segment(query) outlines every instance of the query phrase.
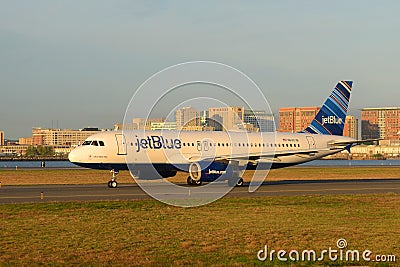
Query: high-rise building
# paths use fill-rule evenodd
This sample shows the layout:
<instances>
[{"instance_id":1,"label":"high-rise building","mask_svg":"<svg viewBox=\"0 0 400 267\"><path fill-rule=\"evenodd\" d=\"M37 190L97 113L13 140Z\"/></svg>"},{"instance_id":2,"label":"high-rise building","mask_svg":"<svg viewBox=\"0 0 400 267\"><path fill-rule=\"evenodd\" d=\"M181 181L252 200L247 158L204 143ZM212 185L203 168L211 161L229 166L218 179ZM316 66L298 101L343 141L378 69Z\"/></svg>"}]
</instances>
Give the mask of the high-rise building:
<instances>
[{"instance_id":1,"label":"high-rise building","mask_svg":"<svg viewBox=\"0 0 400 267\"><path fill-rule=\"evenodd\" d=\"M299 132L307 128L319 111L321 107L288 107L284 108L279 108L279 115L278 130L281 132Z\"/></svg>"},{"instance_id":2,"label":"high-rise building","mask_svg":"<svg viewBox=\"0 0 400 267\"><path fill-rule=\"evenodd\" d=\"M217 131L224 131L236 129L243 129L244 115L244 107L237 107L227 107L209 108L209 112L208 125L212 127Z\"/></svg>"},{"instance_id":3,"label":"high-rise building","mask_svg":"<svg viewBox=\"0 0 400 267\"><path fill-rule=\"evenodd\" d=\"M378 138L388 140L400 140L400 107L384 107L380 108L365 108L361 110L361 133L362 139L374 139Z\"/></svg>"},{"instance_id":4,"label":"high-rise building","mask_svg":"<svg viewBox=\"0 0 400 267\"><path fill-rule=\"evenodd\" d=\"M176 129L179 130L195 126L201 126L201 121L200 112L199 112L195 109L191 107L185 107L180 109L176 110L175 114L176 120Z\"/></svg>"},{"instance_id":5,"label":"high-rise building","mask_svg":"<svg viewBox=\"0 0 400 267\"><path fill-rule=\"evenodd\" d=\"M354 116L347 115L346 118L343 131L343 136L348 136L352 138L356 139L360 138L358 136L358 119Z\"/></svg>"},{"instance_id":6,"label":"high-rise building","mask_svg":"<svg viewBox=\"0 0 400 267\"><path fill-rule=\"evenodd\" d=\"M3 146L5 145L5 136L4 131L0 131L0 145Z\"/></svg>"},{"instance_id":7,"label":"high-rise building","mask_svg":"<svg viewBox=\"0 0 400 267\"><path fill-rule=\"evenodd\" d=\"M275 127L274 118L272 114L268 114L266 111L262 110L245 110L244 113L244 123L251 124L254 126L254 129L258 128L258 131L263 132L273 132L275 131Z\"/></svg>"}]
</instances>

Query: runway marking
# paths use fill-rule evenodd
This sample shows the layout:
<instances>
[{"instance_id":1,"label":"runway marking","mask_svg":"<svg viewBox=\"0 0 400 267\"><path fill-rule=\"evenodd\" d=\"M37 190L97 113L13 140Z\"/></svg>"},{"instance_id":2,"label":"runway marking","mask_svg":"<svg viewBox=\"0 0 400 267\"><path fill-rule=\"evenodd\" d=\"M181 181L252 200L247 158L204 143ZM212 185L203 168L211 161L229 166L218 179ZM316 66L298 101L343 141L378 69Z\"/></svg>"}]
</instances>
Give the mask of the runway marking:
<instances>
[{"instance_id":1,"label":"runway marking","mask_svg":"<svg viewBox=\"0 0 400 267\"><path fill-rule=\"evenodd\" d=\"M369 188L358 188L354 189L344 188L319 189L299 189L293 190L289 189L285 190L274 190L276 191L268 190L260 190L253 193L283 193L288 192L286 193L293 192L315 192L338 191L352 191L375 190L392 190L396 191L400 189L392 188L388 188L384 187L380 188L374 187ZM107 194L85 195L50 195L44 196L45 199L58 198L64 198L87 197L129 197L150 196L145 193L141 194L126 194ZM41 197L39 196L17 196L13 197L0 197L0 199L36 199ZM201 193L191 192L192 196L194 194L198 195L207 194L215 194L224 193L216 191L217 192L203 192ZM188 193L165 193L159 192L156 194L169 195L188 195ZM253 194L249 192L237 191L232 191L228 194L240 194L247 193L250 195Z\"/></svg>"},{"instance_id":2,"label":"runway marking","mask_svg":"<svg viewBox=\"0 0 400 267\"><path fill-rule=\"evenodd\" d=\"M44 198L64 198L81 197L100 197L119 196L142 196L147 194L121 194L107 195L103 194L101 195L68 195L62 196L58 195L52 196L54 195L44 195ZM34 196L28 196L24 197L0 197L0 199L35 199L36 197ZM36 198L40 198L40 196L36 196L38 197Z\"/></svg>"},{"instance_id":3,"label":"runway marking","mask_svg":"<svg viewBox=\"0 0 400 267\"><path fill-rule=\"evenodd\" d=\"M270 191L272 190L260 191L260 192L266 192L270 193L275 192L309 192L328 191L353 191L372 190L392 190L390 189L396 190L400 190L400 187L399 189L393 188L359 188L355 189L343 188L337 189L333 188L331 189L318 189L320 190L314 189L308 189L300 190L302 189L294 190L282 190ZM238 192L232 192L235 193L240 193ZM259 191L255 191L258 192L259 192Z\"/></svg>"}]
</instances>

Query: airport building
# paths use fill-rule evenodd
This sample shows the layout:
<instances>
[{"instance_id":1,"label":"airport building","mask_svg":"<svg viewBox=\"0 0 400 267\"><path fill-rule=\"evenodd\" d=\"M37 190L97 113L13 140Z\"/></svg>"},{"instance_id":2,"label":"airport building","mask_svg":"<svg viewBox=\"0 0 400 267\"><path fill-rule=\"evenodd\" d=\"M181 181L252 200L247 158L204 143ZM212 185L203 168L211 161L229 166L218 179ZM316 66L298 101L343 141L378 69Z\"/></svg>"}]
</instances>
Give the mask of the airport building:
<instances>
[{"instance_id":1,"label":"airport building","mask_svg":"<svg viewBox=\"0 0 400 267\"><path fill-rule=\"evenodd\" d=\"M33 145L33 138L31 137L22 137L24 138L19 138L18 144L21 145Z\"/></svg>"},{"instance_id":2,"label":"airport building","mask_svg":"<svg viewBox=\"0 0 400 267\"><path fill-rule=\"evenodd\" d=\"M343 131L343 136L348 136L352 138L357 139L359 138L358 123L358 119L354 116L347 115L346 118Z\"/></svg>"},{"instance_id":3,"label":"airport building","mask_svg":"<svg viewBox=\"0 0 400 267\"><path fill-rule=\"evenodd\" d=\"M321 107L288 107L279 109L278 130L281 132L299 132L307 128L317 114Z\"/></svg>"},{"instance_id":4,"label":"airport building","mask_svg":"<svg viewBox=\"0 0 400 267\"><path fill-rule=\"evenodd\" d=\"M28 147L28 145L2 145L4 146L0 146L0 156L24 156Z\"/></svg>"},{"instance_id":5,"label":"airport building","mask_svg":"<svg viewBox=\"0 0 400 267\"><path fill-rule=\"evenodd\" d=\"M152 122L150 125L150 130L154 131L155 130L176 130L177 128L177 123L175 122L169 122L163 121L165 122Z\"/></svg>"},{"instance_id":6,"label":"airport building","mask_svg":"<svg viewBox=\"0 0 400 267\"><path fill-rule=\"evenodd\" d=\"M51 129L33 128L32 133L32 145L41 145L57 147L72 147L80 145L86 138L103 130L99 130L98 128L86 128L77 130L67 129L61 130L63 129Z\"/></svg>"},{"instance_id":7,"label":"airport building","mask_svg":"<svg viewBox=\"0 0 400 267\"><path fill-rule=\"evenodd\" d=\"M208 126L213 127L217 131L226 131L238 129L243 129L244 115L244 107L239 107L234 106L232 107L226 107L208 108Z\"/></svg>"},{"instance_id":8,"label":"airport building","mask_svg":"<svg viewBox=\"0 0 400 267\"><path fill-rule=\"evenodd\" d=\"M275 130L274 116L272 114L268 114L266 111L262 110L245 110L244 113L244 123L253 125L253 129L252 127L244 127L250 131L269 132L274 132ZM257 129L259 130L254 130Z\"/></svg>"},{"instance_id":9,"label":"airport building","mask_svg":"<svg viewBox=\"0 0 400 267\"><path fill-rule=\"evenodd\" d=\"M374 139L378 138L388 140L400 140L400 107L385 107L381 108L365 108L361 110L361 135L362 139Z\"/></svg>"},{"instance_id":10,"label":"airport building","mask_svg":"<svg viewBox=\"0 0 400 267\"><path fill-rule=\"evenodd\" d=\"M5 136L4 131L0 131L0 146L4 146L5 144Z\"/></svg>"},{"instance_id":11,"label":"airport building","mask_svg":"<svg viewBox=\"0 0 400 267\"><path fill-rule=\"evenodd\" d=\"M400 159L400 144L394 145L390 143L381 143L381 140L379 145L361 145L355 146L351 148L351 153L348 153L346 150L336 154L326 157L329 159L356 159L360 160L381 159ZM390 140L386 142L391 142Z\"/></svg>"},{"instance_id":12,"label":"airport building","mask_svg":"<svg viewBox=\"0 0 400 267\"><path fill-rule=\"evenodd\" d=\"M133 130L151 130L153 122L154 123L164 123L166 119L162 118L134 118L131 123L122 124L124 123L118 123L114 124L114 129L115 131L122 130L128 131Z\"/></svg>"}]
</instances>

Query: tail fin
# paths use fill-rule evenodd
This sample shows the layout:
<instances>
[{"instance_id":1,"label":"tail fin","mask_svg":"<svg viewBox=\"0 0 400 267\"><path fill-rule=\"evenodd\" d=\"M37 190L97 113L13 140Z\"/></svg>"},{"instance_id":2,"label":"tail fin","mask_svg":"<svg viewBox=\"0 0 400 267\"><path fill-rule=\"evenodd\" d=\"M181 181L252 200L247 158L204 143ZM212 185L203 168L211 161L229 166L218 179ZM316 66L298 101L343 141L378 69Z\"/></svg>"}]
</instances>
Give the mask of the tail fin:
<instances>
[{"instance_id":1,"label":"tail fin","mask_svg":"<svg viewBox=\"0 0 400 267\"><path fill-rule=\"evenodd\" d=\"M323 105L318 113L314 119L311 123L303 132L308 133L317 134L338 135L342 135L350 98L351 91L352 87L352 81L340 81L333 90L331 94Z\"/></svg>"}]
</instances>

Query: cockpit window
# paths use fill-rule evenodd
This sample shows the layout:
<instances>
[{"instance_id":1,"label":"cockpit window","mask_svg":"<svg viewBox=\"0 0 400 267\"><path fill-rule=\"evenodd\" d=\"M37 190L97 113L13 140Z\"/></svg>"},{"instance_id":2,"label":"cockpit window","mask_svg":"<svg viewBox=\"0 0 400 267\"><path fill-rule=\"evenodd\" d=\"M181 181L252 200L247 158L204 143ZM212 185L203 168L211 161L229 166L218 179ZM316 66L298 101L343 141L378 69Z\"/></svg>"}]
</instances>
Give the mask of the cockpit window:
<instances>
[{"instance_id":1,"label":"cockpit window","mask_svg":"<svg viewBox=\"0 0 400 267\"><path fill-rule=\"evenodd\" d=\"M83 142L82 145L83 146L91 145L94 146L105 146L104 141L96 140L87 140Z\"/></svg>"},{"instance_id":2,"label":"cockpit window","mask_svg":"<svg viewBox=\"0 0 400 267\"><path fill-rule=\"evenodd\" d=\"M92 141L86 140L88 141L84 141L82 144L83 146L90 145Z\"/></svg>"}]
</instances>

